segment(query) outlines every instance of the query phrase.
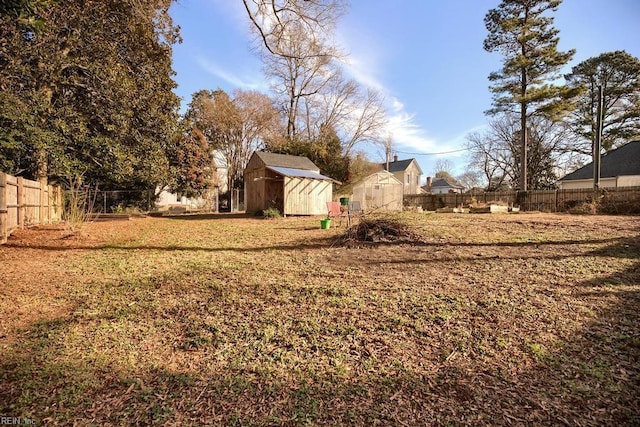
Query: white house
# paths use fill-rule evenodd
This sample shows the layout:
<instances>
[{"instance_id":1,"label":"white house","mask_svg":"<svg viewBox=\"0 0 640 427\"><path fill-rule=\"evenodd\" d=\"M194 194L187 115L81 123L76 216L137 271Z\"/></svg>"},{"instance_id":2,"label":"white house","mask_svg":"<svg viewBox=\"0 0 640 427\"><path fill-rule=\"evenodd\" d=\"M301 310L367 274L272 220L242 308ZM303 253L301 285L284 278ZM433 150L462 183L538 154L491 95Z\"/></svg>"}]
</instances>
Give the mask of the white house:
<instances>
[{"instance_id":1,"label":"white house","mask_svg":"<svg viewBox=\"0 0 640 427\"><path fill-rule=\"evenodd\" d=\"M216 150L212 153L213 159L214 172L211 181L210 189L201 197L194 197L190 198L170 191L166 189L161 190L155 202L155 209L159 211L173 210L206 209L215 210L216 206L217 195L227 191L227 173L228 169L222 153ZM159 187L156 192L160 191Z\"/></svg>"},{"instance_id":2,"label":"white house","mask_svg":"<svg viewBox=\"0 0 640 427\"><path fill-rule=\"evenodd\" d=\"M600 188L614 188L623 187L640 186L640 141L632 141L602 156L600 165ZM561 189L593 188L593 162L592 162L558 180L558 187Z\"/></svg>"},{"instance_id":3,"label":"white house","mask_svg":"<svg viewBox=\"0 0 640 427\"><path fill-rule=\"evenodd\" d=\"M423 173L415 158L412 159L398 160L398 156L396 155L393 162L388 162L388 171L394 175L403 185L404 194L420 194L421 190L420 185ZM387 163L381 163L382 169L387 170Z\"/></svg>"},{"instance_id":4,"label":"white house","mask_svg":"<svg viewBox=\"0 0 640 427\"><path fill-rule=\"evenodd\" d=\"M427 192L434 194L461 193L462 193L463 187L454 182L452 182L446 178L436 178L433 180L427 177L427 185L422 188Z\"/></svg>"}]
</instances>

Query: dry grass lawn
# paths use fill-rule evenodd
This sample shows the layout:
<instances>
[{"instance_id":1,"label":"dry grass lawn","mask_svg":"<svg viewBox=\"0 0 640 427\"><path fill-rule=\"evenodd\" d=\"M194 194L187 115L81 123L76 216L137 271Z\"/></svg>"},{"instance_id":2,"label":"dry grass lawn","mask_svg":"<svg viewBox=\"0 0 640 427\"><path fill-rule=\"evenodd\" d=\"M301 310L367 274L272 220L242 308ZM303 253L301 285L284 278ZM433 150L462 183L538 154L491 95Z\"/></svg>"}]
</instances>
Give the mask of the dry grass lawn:
<instances>
[{"instance_id":1,"label":"dry grass lawn","mask_svg":"<svg viewBox=\"0 0 640 427\"><path fill-rule=\"evenodd\" d=\"M230 216L137 219L132 221L88 224L80 235L70 236L54 226L16 232L0 250L0 415L64 425L181 425L196 424L257 426L288 425L640 425L640 217L575 216L547 214L489 215L413 214L401 216L422 238L420 243L384 243L341 246L334 242L343 229L320 230L318 218L259 219Z\"/></svg>"}]
</instances>

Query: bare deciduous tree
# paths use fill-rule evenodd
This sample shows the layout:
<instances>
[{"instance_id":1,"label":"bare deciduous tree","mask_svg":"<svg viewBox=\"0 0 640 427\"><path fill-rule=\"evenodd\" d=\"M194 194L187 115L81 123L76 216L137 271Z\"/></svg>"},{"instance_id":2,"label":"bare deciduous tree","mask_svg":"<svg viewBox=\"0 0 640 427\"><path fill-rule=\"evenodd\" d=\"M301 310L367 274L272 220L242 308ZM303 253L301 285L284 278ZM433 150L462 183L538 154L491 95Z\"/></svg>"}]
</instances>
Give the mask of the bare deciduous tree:
<instances>
[{"instance_id":1,"label":"bare deciduous tree","mask_svg":"<svg viewBox=\"0 0 640 427\"><path fill-rule=\"evenodd\" d=\"M333 33L338 19L345 13L347 3L343 0L243 0L244 7L263 47L270 53L276 56L294 58L308 58L314 56L327 56L331 57L335 54L333 44L329 39L329 35ZM293 50L291 41L301 34L307 35L308 45L315 45L323 48L310 51Z\"/></svg>"},{"instance_id":2,"label":"bare deciduous tree","mask_svg":"<svg viewBox=\"0 0 640 427\"><path fill-rule=\"evenodd\" d=\"M291 140L301 136L310 141L319 138L321 129L329 127L335 129L342 141L344 154L351 155L357 142L373 141L385 124L385 114L381 95L374 91L365 89L355 81L343 78L341 60L343 55L331 38L339 18L345 13L346 0L242 0L255 30L261 50L265 73L271 81L271 86L286 123L286 137Z\"/></svg>"},{"instance_id":3,"label":"bare deciduous tree","mask_svg":"<svg viewBox=\"0 0 640 427\"><path fill-rule=\"evenodd\" d=\"M521 162L520 127L519 118L508 114L491 121L487 130L483 133L472 133L467 138L467 147L471 152L470 170L479 171L488 184L487 190L494 191L502 187L516 185L519 181L521 173ZM540 117L534 117L529 120L528 134L527 161L528 174L532 188L536 189L549 187L553 186L564 164L571 159L567 155L571 150L570 132L565 124Z\"/></svg>"},{"instance_id":4,"label":"bare deciduous tree","mask_svg":"<svg viewBox=\"0 0 640 427\"><path fill-rule=\"evenodd\" d=\"M381 133L386 123L386 115L383 105L383 96L375 90L364 88L355 81L346 79L338 71L317 96L305 100L303 111L304 123L309 140L314 139L319 133L322 128L328 126L336 129L342 142L345 155L350 156L358 143L366 141L375 143L379 141Z\"/></svg>"},{"instance_id":5,"label":"bare deciduous tree","mask_svg":"<svg viewBox=\"0 0 640 427\"><path fill-rule=\"evenodd\" d=\"M512 169L513 159L509 147L504 148L504 143L497 136L494 129L492 128L485 134L474 132L467 137L467 146L471 153L471 161L469 165L470 169L480 171L487 185L487 191L494 191L505 183L511 181L510 173Z\"/></svg>"},{"instance_id":6,"label":"bare deciduous tree","mask_svg":"<svg viewBox=\"0 0 640 427\"><path fill-rule=\"evenodd\" d=\"M300 132L304 122L301 111L305 103L322 92L329 84L335 73L328 56L288 57L268 55L263 55L264 69L271 82L271 88L282 111L287 125L286 130L288 138L295 138ZM300 41L299 51L315 49L318 47L303 48L304 41Z\"/></svg>"},{"instance_id":7,"label":"bare deciduous tree","mask_svg":"<svg viewBox=\"0 0 640 427\"><path fill-rule=\"evenodd\" d=\"M329 83L336 71L331 62L340 56L339 51L331 38L338 20L344 12L344 0L242 0L262 48L262 57L266 74L272 81L272 88L280 103L287 122L287 138L296 138L301 106L307 98L316 95Z\"/></svg>"},{"instance_id":8,"label":"bare deciduous tree","mask_svg":"<svg viewBox=\"0 0 640 427\"><path fill-rule=\"evenodd\" d=\"M454 168L453 164L449 159L441 158L436 161L434 169L434 176L438 177L438 173L445 172L450 175Z\"/></svg>"},{"instance_id":9,"label":"bare deciduous tree","mask_svg":"<svg viewBox=\"0 0 640 427\"><path fill-rule=\"evenodd\" d=\"M241 174L248 162L253 152L264 148L265 140L278 130L279 124L278 114L269 97L261 92L253 91L237 90L233 92L233 103L238 113L241 127L240 132L240 136L237 147L234 150L238 173Z\"/></svg>"},{"instance_id":10,"label":"bare deciduous tree","mask_svg":"<svg viewBox=\"0 0 640 427\"><path fill-rule=\"evenodd\" d=\"M268 96L259 92L236 90L231 98L222 90L209 91L203 90L194 94L186 115L194 128L199 129L209 142L212 148L221 154L227 168L227 185L229 189L238 187L241 183L243 171L253 151L263 147L265 138L274 132L274 128L277 124L277 113Z\"/></svg>"},{"instance_id":11,"label":"bare deciduous tree","mask_svg":"<svg viewBox=\"0 0 640 427\"><path fill-rule=\"evenodd\" d=\"M480 171L470 170L456 177L456 181L467 190L471 190L482 186L482 178L479 172Z\"/></svg>"}]
</instances>

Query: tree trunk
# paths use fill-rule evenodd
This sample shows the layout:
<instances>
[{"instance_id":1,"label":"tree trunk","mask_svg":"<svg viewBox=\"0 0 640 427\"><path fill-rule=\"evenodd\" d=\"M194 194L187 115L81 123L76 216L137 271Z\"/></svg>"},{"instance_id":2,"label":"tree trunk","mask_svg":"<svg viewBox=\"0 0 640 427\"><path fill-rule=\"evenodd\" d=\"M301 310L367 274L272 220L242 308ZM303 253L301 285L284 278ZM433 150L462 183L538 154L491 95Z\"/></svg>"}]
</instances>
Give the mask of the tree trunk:
<instances>
[{"instance_id":1,"label":"tree trunk","mask_svg":"<svg viewBox=\"0 0 640 427\"><path fill-rule=\"evenodd\" d=\"M526 108L526 102L522 101L521 104L521 130L520 134L521 138L521 157L520 190L523 191L527 191L527 186L528 180L527 173L528 165L527 156L528 140Z\"/></svg>"},{"instance_id":2,"label":"tree trunk","mask_svg":"<svg viewBox=\"0 0 640 427\"><path fill-rule=\"evenodd\" d=\"M47 151L45 147L40 147L37 152L36 157L37 164L34 178L39 181L44 179L45 181L48 177L48 160Z\"/></svg>"},{"instance_id":3,"label":"tree trunk","mask_svg":"<svg viewBox=\"0 0 640 427\"><path fill-rule=\"evenodd\" d=\"M521 163L520 186L520 191L527 191L527 186L528 182L527 175L528 164L527 159L528 131L527 133L527 101L526 97L528 84L527 68L523 66L521 69L521 98L520 102L521 126ZM527 50L526 39L523 33L521 44L521 52L522 58L527 58ZM525 26L528 21L529 13L529 8L525 6L524 17ZM522 32L524 33L525 30L523 25Z\"/></svg>"}]
</instances>

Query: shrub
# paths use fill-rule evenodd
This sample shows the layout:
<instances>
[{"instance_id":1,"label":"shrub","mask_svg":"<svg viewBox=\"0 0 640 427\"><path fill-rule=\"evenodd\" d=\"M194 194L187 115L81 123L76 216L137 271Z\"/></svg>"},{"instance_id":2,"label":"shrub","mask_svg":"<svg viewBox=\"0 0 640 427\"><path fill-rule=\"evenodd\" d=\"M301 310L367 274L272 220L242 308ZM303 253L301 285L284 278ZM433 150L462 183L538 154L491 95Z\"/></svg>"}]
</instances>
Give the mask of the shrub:
<instances>
[{"instance_id":1,"label":"shrub","mask_svg":"<svg viewBox=\"0 0 640 427\"><path fill-rule=\"evenodd\" d=\"M261 211L261 216L266 219L270 219L279 218L282 216L278 209L274 208L269 208Z\"/></svg>"},{"instance_id":2,"label":"shrub","mask_svg":"<svg viewBox=\"0 0 640 427\"><path fill-rule=\"evenodd\" d=\"M567 209L567 212L572 214L595 215L598 209L598 202L587 201L586 202L578 203Z\"/></svg>"},{"instance_id":3,"label":"shrub","mask_svg":"<svg viewBox=\"0 0 640 427\"><path fill-rule=\"evenodd\" d=\"M598 213L607 214L634 215L640 214L640 200L616 200L612 199L604 198L599 204L597 208Z\"/></svg>"},{"instance_id":4,"label":"shrub","mask_svg":"<svg viewBox=\"0 0 640 427\"><path fill-rule=\"evenodd\" d=\"M81 229L83 225L91 219L97 195L97 190L83 185L83 175L67 178L67 185L68 189L65 193L65 203L63 213L63 217L66 229L71 233L75 233Z\"/></svg>"}]
</instances>

